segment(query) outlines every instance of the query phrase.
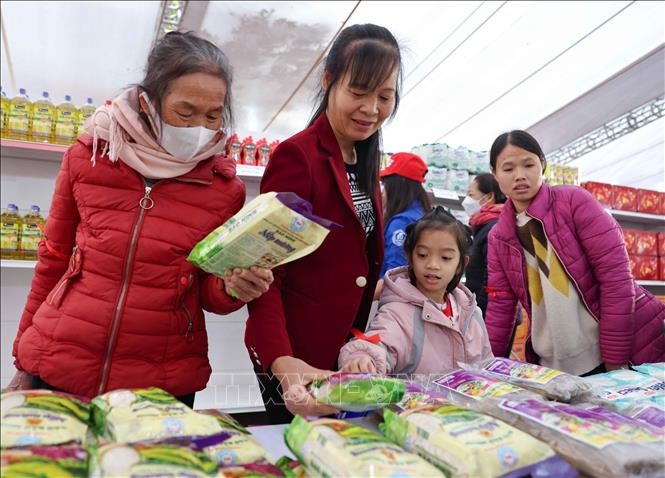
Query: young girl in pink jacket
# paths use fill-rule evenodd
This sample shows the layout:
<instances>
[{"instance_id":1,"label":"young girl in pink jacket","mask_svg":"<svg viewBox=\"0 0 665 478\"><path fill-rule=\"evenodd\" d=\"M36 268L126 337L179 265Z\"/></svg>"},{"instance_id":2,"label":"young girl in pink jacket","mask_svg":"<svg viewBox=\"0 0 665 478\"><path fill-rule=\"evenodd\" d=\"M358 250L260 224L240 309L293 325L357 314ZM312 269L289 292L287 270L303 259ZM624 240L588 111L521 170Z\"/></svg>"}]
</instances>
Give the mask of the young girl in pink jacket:
<instances>
[{"instance_id":1,"label":"young girl in pink jacket","mask_svg":"<svg viewBox=\"0 0 665 478\"><path fill-rule=\"evenodd\" d=\"M480 309L476 304L475 297L460 281L467 262L471 242L469 230L439 205L406 229L407 235L403 246L410 265L387 271L377 314L370 322L365 333L354 330L357 339L345 344L340 353L339 364L342 370L352 372L374 372L382 374L438 373L458 366L458 362L473 363L491 357L492 353Z\"/></svg>"}]
</instances>

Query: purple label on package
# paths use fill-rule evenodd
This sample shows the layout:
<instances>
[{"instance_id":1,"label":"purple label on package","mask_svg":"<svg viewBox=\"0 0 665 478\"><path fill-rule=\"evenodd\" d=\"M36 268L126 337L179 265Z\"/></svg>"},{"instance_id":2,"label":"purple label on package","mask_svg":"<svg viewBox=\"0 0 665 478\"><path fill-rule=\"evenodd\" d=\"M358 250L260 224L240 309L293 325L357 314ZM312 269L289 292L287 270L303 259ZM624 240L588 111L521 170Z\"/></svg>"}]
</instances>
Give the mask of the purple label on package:
<instances>
[{"instance_id":1,"label":"purple label on package","mask_svg":"<svg viewBox=\"0 0 665 478\"><path fill-rule=\"evenodd\" d=\"M442 377L441 377L433 382L435 383L449 388L456 389L461 385L471 382L479 382L485 384L489 384L497 382L497 380L486 377L470 372L462 370L458 370Z\"/></svg>"},{"instance_id":2,"label":"purple label on package","mask_svg":"<svg viewBox=\"0 0 665 478\"><path fill-rule=\"evenodd\" d=\"M487 371L506 376L511 376L511 368L515 365L508 362L502 358L494 358L496 359L485 368Z\"/></svg>"},{"instance_id":3,"label":"purple label on package","mask_svg":"<svg viewBox=\"0 0 665 478\"><path fill-rule=\"evenodd\" d=\"M607 422L618 424L623 424L635 428L639 428L655 436L662 436L665 432L661 429L647 422L646 423L635 418L623 415L619 413L608 410L601 406L590 408L589 410L597 415Z\"/></svg>"},{"instance_id":4,"label":"purple label on package","mask_svg":"<svg viewBox=\"0 0 665 478\"><path fill-rule=\"evenodd\" d=\"M637 420L652 425L661 429L665 427L665 411L658 407L650 406L646 406L645 408L633 416Z\"/></svg>"}]
</instances>

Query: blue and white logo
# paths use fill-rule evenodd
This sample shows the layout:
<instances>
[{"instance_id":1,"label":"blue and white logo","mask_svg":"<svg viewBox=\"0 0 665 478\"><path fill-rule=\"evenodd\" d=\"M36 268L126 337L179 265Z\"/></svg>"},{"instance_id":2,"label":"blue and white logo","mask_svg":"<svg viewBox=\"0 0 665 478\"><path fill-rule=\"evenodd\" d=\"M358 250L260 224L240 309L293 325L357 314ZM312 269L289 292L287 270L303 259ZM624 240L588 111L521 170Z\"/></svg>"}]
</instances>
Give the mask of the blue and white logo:
<instances>
[{"instance_id":1,"label":"blue and white logo","mask_svg":"<svg viewBox=\"0 0 665 478\"><path fill-rule=\"evenodd\" d=\"M400 247L403 246L404 242L405 242L406 234L404 230L400 229L397 230L392 233L392 239L391 239L393 244Z\"/></svg>"},{"instance_id":2,"label":"blue and white logo","mask_svg":"<svg viewBox=\"0 0 665 478\"><path fill-rule=\"evenodd\" d=\"M294 217L291 222L290 225L291 230L298 233L304 231L306 226L306 221L302 218L298 217Z\"/></svg>"}]
</instances>

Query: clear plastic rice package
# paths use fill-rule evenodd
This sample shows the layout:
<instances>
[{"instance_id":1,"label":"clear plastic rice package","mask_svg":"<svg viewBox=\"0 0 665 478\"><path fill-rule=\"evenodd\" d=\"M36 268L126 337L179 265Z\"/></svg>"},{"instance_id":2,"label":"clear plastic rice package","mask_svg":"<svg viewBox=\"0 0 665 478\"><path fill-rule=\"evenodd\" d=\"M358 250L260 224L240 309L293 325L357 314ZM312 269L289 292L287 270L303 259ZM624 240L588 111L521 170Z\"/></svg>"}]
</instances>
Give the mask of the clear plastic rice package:
<instances>
[{"instance_id":1,"label":"clear plastic rice package","mask_svg":"<svg viewBox=\"0 0 665 478\"><path fill-rule=\"evenodd\" d=\"M399 478L445 476L442 472L419 456L403 449L377 433L346 421L333 419L320 419L309 422L297 415L285 431L285 443L313 476L338 477L359 477L363 476L380 477L401 477Z\"/></svg>"},{"instance_id":2,"label":"clear plastic rice package","mask_svg":"<svg viewBox=\"0 0 665 478\"><path fill-rule=\"evenodd\" d=\"M383 410L384 422L380 428L386 436L407 450L414 452L437 466L450 478L464 477L472 478L476 477L525 476L529 474L540 477L574 477L578 474L569 464L557 456L547 444L493 417L456 406L449 402L442 402L397 413L390 408Z\"/></svg>"},{"instance_id":3,"label":"clear plastic rice package","mask_svg":"<svg viewBox=\"0 0 665 478\"><path fill-rule=\"evenodd\" d=\"M276 466L279 467L287 478L305 478L307 474L306 468L297 460L295 460L290 457L285 455L279 458L275 463Z\"/></svg>"},{"instance_id":4,"label":"clear plastic rice package","mask_svg":"<svg viewBox=\"0 0 665 478\"><path fill-rule=\"evenodd\" d=\"M632 368L641 373L649 375L661 381L665 381L665 362L660 362L658 363L646 363L639 365L633 365Z\"/></svg>"},{"instance_id":5,"label":"clear plastic rice package","mask_svg":"<svg viewBox=\"0 0 665 478\"><path fill-rule=\"evenodd\" d=\"M665 429L665 407L650 400L635 401L619 412L638 421L661 429Z\"/></svg>"},{"instance_id":6,"label":"clear plastic rice package","mask_svg":"<svg viewBox=\"0 0 665 478\"><path fill-rule=\"evenodd\" d=\"M473 402L473 408L496 417L533 436L547 443L559 454L579 470L592 477L632 477L649 478L662 477L665 464L662 436L652 435L645 429L638 432L623 420L571 405L541 400L514 398L490 398ZM629 427L631 431L626 433Z\"/></svg>"},{"instance_id":7,"label":"clear plastic rice package","mask_svg":"<svg viewBox=\"0 0 665 478\"><path fill-rule=\"evenodd\" d=\"M0 452L0 475L4 478L26 478L30 477L61 478L85 478L89 477L88 462L88 455L85 449L80 446L39 446L27 448L15 448L5 449Z\"/></svg>"},{"instance_id":8,"label":"clear plastic rice package","mask_svg":"<svg viewBox=\"0 0 665 478\"><path fill-rule=\"evenodd\" d=\"M197 440L192 441L190 446L211 456L220 466L232 466L271 461L271 456L248 430L230 416L218 410L212 409L199 412L214 418L222 430L219 434Z\"/></svg>"},{"instance_id":9,"label":"clear plastic rice package","mask_svg":"<svg viewBox=\"0 0 665 478\"><path fill-rule=\"evenodd\" d=\"M459 364L462 368L499 379L542 394L548 398L564 402L577 401L582 400L591 394L591 386L583 378L550 368L500 357L496 357L476 364Z\"/></svg>"},{"instance_id":10,"label":"clear plastic rice package","mask_svg":"<svg viewBox=\"0 0 665 478\"><path fill-rule=\"evenodd\" d=\"M197 452L187 447L157 443L136 443L132 444L118 443L112 443L103 446L98 449L97 453L91 454L90 461L91 478L114 478L123 477L142 478L171 477L204 478L218 476L218 464L204 453Z\"/></svg>"},{"instance_id":11,"label":"clear plastic rice package","mask_svg":"<svg viewBox=\"0 0 665 478\"><path fill-rule=\"evenodd\" d=\"M131 443L162 440L169 437L188 436L203 436L212 435L223 431L214 417L196 412L162 389L152 387L147 389L117 390L95 397L92 401L92 413L95 432L102 442L114 441Z\"/></svg>"},{"instance_id":12,"label":"clear plastic rice package","mask_svg":"<svg viewBox=\"0 0 665 478\"><path fill-rule=\"evenodd\" d=\"M394 378L390 378L368 373L348 373L342 372L330 375L325 378L312 381L308 387L310 394L318 401L342 410L359 412L378 409L400 401L405 393L406 387L404 381Z\"/></svg>"},{"instance_id":13,"label":"clear plastic rice package","mask_svg":"<svg viewBox=\"0 0 665 478\"><path fill-rule=\"evenodd\" d=\"M271 268L301 258L317 249L332 228L340 226L330 221L313 215L309 203L291 192L270 192L259 195L244 206L241 210L197 244L188 256L188 260L207 272L219 275L232 268L248 268L252 266Z\"/></svg>"},{"instance_id":14,"label":"clear plastic rice package","mask_svg":"<svg viewBox=\"0 0 665 478\"><path fill-rule=\"evenodd\" d=\"M22 390L2 393L0 397L1 413L0 441L3 448L19 446L52 445L68 443L85 443L90 419L90 408L89 404L73 395L45 390Z\"/></svg>"},{"instance_id":15,"label":"clear plastic rice package","mask_svg":"<svg viewBox=\"0 0 665 478\"><path fill-rule=\"evenodd\" d=\"M660 407L665 409L665 382L651 376L630 370L615 370L615 371L589 376L583 379L592 386L592 393L599 403L607 404L621 410L636 402L646 400L651 401Z\"/></svg>"},{"instance_id":16,"label":"clear plastic rice package","mask_svg":"<svg viewBox=\"0 0 665 478\"><path fill-rule=\"evenodd\" d=\"M482 400L489 397L501 397L508 398L517 397L539 399L543 398L538 394L509 383L494 378L489 376L466 370L459 369L448 373L436 378L428 388L437 392L454 403L466 407L472 405L474 401Z\"/></svg>"},{"instance_id":17,"label":"clear plastic rice package","mask_svg":"<svg viewBox=\"0 0 665 478\"><path fill-rule=\"evenodd\" d=\"M249 463L251 464L238 465L231 467L223 467L218 470L218 478L279 478L287 476L283 470L279 467L270 463Z\"/></svg>"}]
</instances>

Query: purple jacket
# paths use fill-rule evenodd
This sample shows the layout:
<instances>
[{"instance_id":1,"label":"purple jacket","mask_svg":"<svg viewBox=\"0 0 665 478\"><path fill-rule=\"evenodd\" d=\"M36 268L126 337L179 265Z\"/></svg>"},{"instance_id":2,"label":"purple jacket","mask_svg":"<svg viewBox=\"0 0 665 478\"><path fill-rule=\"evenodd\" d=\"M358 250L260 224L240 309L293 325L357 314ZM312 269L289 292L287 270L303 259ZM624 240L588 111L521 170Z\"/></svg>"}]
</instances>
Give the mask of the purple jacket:
<instances>
[{"instance_id":1,"label":"purple jacket","mask_svg":"<svg viewBox=\"0 0 665 478\"><path fill-rule=\"evenodd\" d=\"M665 338L663 331L665 320L665 305L634 282L620 226L608 212L585 190L576 186L548 186L544 183L525 213L542 223L546 236L576 288L587 310L599 322L601 355L604 362L614 364L654 362L665 361ZM488 288L489 302L486 315L486 324L493 352L498 356L506 356L516 317L515 311L518 300L531 318L531 303L528 291L525 254L517 236L514 205L508 200L498 222L489 235L488 271ZM526 346L528 361L537 361L530 343L530 330Z\"/></svg>"}]
</instances>

